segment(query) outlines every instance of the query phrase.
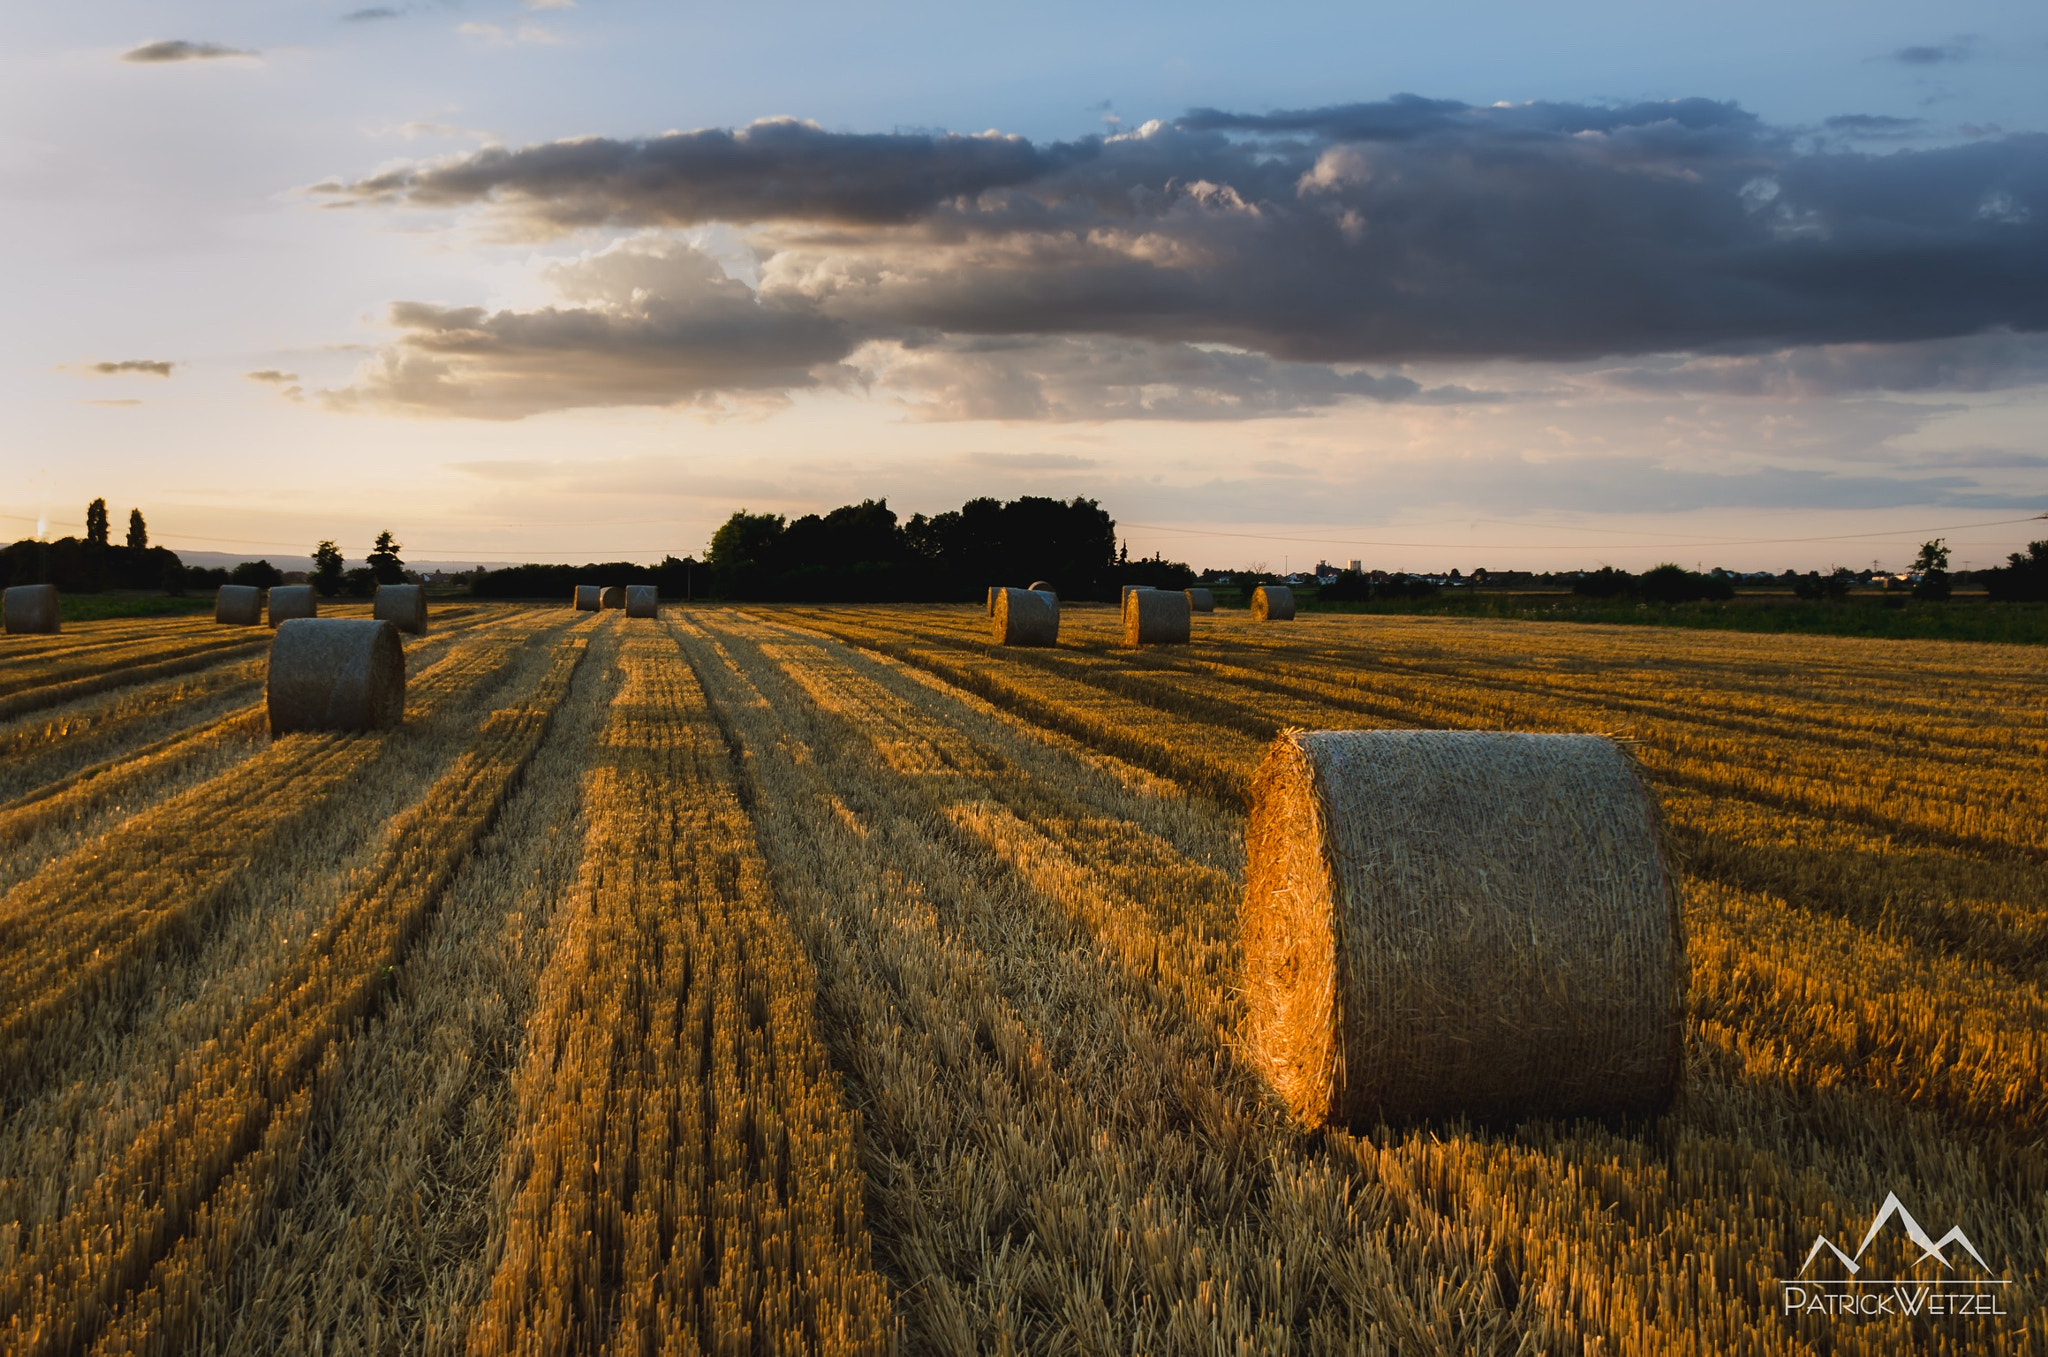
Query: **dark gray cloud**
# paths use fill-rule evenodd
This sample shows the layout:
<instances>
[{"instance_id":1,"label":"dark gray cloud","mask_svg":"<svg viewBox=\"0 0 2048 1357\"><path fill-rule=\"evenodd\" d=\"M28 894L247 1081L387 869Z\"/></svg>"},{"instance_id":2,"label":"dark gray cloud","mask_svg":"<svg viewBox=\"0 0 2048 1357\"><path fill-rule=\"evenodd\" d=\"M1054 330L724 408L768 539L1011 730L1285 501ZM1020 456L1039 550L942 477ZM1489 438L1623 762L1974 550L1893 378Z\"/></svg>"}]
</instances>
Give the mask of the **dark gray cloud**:
<instances>
[{"instance_id":1,"label":"dark gray cloud","mask_svg":"<svg viewBox=\"0 0 2048 1357\"><path fill-rule=\"evenodd\" d=\"M1886 344L1816 346L1761 354L1696 356L1666 359L1603 371L1596 378L1604 384L1643 392L1808 398L1871 392L1988 392L2048 383L2048 334L2016 334L2004 330L1952 339Z\"/></svg>"},{"instance_id":2,"label":"dark gray cloud","mask_svg":"<svg viewBox=\"0 0 2048 1357\"><path fill-rule=\"evenodd\" d=\"M1847 136L1865 139L1888 139L1919 135L1926 126L1926 120L1922 118L1908 118L1886 115L1851 114L1833 116L1825 119L1823 125L1827 130Z\"/></svg>"},{"instance_id":3,"label":"dark gray cloud","mask_svg":"<svg viewBox=\"0 0 2048 1357\"><path fill-rule=\"evenodd\" d=\"M254 57L261 54L254 51L238 49L217 43L180 40L160 40L144 44L122 54L121 60L136 63L163 63L238 57Z\"/></svg>"},{"instance_id":4,"label":"dark gray cloud","mask_svg":"<svg viewBox=\"0 0 2048 1357\"><path fill-rule=\"evenodd\" d=\"M401 17L401 12L393 7L376 6L356 10L341 16L343 22L369 22L388 19L395 19Z\"/></svg>"},{"instance_id":5,"label":"dark gray cloud","mask_svg":"<svg viewBox=\"0 0 2048 1357\"><path fill-rule=\"evenodd\" d=\"M131 374L148 375L169 378L176 364L172 361L133 359L134 360L102 361L90 365L89 371L96 375L112 375Z\"/></svg>"},{"instance_id":6,"label":"dark gray cloud","mask_svg":"<svg viewBox=\"0 0 2048 1357\"><path fill-rule=\"evenodd\" d=\"M492 147L460 159L398 170L350 182L315 185L313 191L351 201L394 200L427 207L493 202L536 224L557 228L603 225L686 225L712 220L796 220L871 225L910 222L943 201L1039 180L1100 149L1094 142L1040 148L1020 137L993 135L831 133L797 120L777 118L741 128L679 132L637 141L590 138L512 149Z\"/></svg>"},{"instance_id":7,"label":"dark gray cloud","mask_svg":"<svg viewBox=\"0 0 2048 1357\"><path fill-rule=\"evenodd\" d=\"M1225 345L1281 360L1330 363L1504 358L1554 360L1680 351L1768 351L1795 345L1894 342L2048 327L2048 137L2028 134L1887 154L1811 149L1732 104L1700 99L1622 106L1541 103L1492 108L1406 96L1377 103L1255 114L1202 110L1127 134L1039 146L1015 137L837 133L790 121L629 141L592 139L482 152L319 188L341 201L490 207L515 226L538 233L587 226L759 223L764 299L805 306L870 338L917 331L976 336L1092 336Z\"/></svg>"}]
</instances>

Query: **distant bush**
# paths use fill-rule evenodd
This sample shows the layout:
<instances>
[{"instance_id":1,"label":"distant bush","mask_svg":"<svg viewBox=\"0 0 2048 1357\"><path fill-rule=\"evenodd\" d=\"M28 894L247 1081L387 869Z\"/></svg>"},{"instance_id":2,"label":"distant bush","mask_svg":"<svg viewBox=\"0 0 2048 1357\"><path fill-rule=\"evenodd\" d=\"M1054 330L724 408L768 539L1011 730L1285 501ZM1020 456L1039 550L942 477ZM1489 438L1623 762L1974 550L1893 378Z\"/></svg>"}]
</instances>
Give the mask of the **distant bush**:
<instances>
[{"instance_id":1,"label":"distant bush","mask_svg":"<svg viewBox=\"0 0 2048 1357\"><path fill-rule=\"evenodd\" d=\"M246 561L235 565L229 573L228 582L239 585L251 585L262 588L276 587L284 582L283 574L266 559L254 561Z\"/></svg>"},{"instance_id":2,"label":"distant bush","mask_svg":"<svg viewBox=\"0 0 2048 1357\"><path fill-rule=\"evenodd\" d=\"M1644 573L1637 582L1637 590L1646 602L1670 604L1708 600L1723 601L1734 598L1733 583L1719 574L1703 574L1686 570L1672 562L1659 565Z\"/></svg>"},{"instance_id":3,"label":"distant bush","mask_svg":"<svg viewBox=\"0 0 2048 1357\"><path fill-rule=\"evenodd\" d=\"M2004 602L2033 601L2048 601L2048 541L2037 541L2030 544L2027 553L2014 553L2009 556L2007 566L1978 572L1978 578L1985 584L1991 600Z\"/></svg>"},{"instance_id":4,"label":"distant bush","mask_svg":"<svg viewBox=\"0 0 2048 1357\"><path fill-rule=\"evenodd\" d=\"M1610 566L1603 566L1597 571L1582 574L1571 586L1572 593L1579 596L1600 599L1610 599L1633 593L1636 586L1635 577L1627 572L1618 570Z\"/></svg>"}]
</instances>

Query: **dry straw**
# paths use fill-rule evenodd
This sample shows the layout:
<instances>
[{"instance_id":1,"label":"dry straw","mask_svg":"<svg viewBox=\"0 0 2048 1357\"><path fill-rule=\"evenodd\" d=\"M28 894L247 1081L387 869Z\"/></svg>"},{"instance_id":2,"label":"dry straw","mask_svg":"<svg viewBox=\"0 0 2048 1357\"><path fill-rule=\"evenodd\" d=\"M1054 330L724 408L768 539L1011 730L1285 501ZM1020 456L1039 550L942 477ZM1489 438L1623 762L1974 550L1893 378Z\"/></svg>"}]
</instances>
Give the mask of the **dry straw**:
<instances>
[{"instance_id":1,"label":"dry straw","mask_svg":"<svg viewBox=\"0 0 2048 1357\"><path fill-rule=\"evenodd\" d=\"M1241 922L1250 1041L1271 1084L1305 1124L1337 1121L1354 1126L1427 1117L1605 1116L1654 1112L1668 1105L1678 1085L1685 962L1680 915L1653 804L1627 754L1603 737L1458 731L1289 731L1277 738L1254 778L1247 832L1247 895Z\"/></svg>"},{"instance_id":2,"label":"dry straw","mask_svg":"<svg viewBox=\"0 0 2048 1357\"><path fill-rule=\"evenodd\" d=\"M1059 601L1049 593L1004 587L996 593L990 633L995 644L1015 646L1056 646L1059 621Z\"/></svg>"},{"instance_id":3,"label":"dry straw","mask_svg":"<svg viewBox=\"0 0 2048 1357\"><path fill-rule=\"evenodd\" d=\"M600 604L602 609L623 609L625 605L625 586L606 586L601 589Z\"/></svg>"},{"instance_id":4,"label":"dry straw","mask_svg":"<svg viewBox=\"0 0 2048 1357\"><path fill-rule=\"evenodd\" d=\"M218 587L214 616L217 624L247 626L261 624L264 615L263 592L259 586L226 584Z\"/></svg>"},{"instance_id":5,"label":"dry straw","mask_svg":"<svg viewBox=\"0 0 2048 1357\"><path fill-rule=\"evenodd\" d=\"M1213 593L1210 589L1201 587L1192 587L1185 590L1192 612L1210 613L1214 611L1215 605Z\"/></svg>"},{"instance_id":6,"label":"dry straw","mask_svg":"<svg viewBox=\"0 0 2048 1357\"><path fill-rule=\"evenodd\" d=\"M317 617L317 602L313 588L308 585L272 586L267 594L269 625L275 628L287 620Z\"/></svg>"},{"instance_id":7,"label":"dry straw","mask_svg":"<svg viewBox=\"0 0 2048 1357\"><path fill-rule=\"evenodd\" d=\"M1291 587L1276 585L1264 585L1255 589L1251 602L1251 612L1254 620L1292 620L1295 616L1295 602Z\"/></svg>"},{"instance_id":8,"label":"dry straw","mask_svg":"<svg viewBox=\"0 0 2048 1357\"><path fill-rule=\"evenodd\" d=\"M365 731L397 726L403 717L405 680L404 655L396 627L381 620L296 618L280 624L271 645L266 690L269 723L273 736L295 731Z\"/></svg>"},{"instance_id":9,"label":"dry straw","mask_svg":"<svg viewBox=\"0 0 2048 1357\"><path fill-rule=\"evenodd\" d=\"M1144 588L1126 592L1123 601L1123 642L1128 646L1188 643L1191 635L1191 601L1185 593Z\"/></svg>"},{"instance_id":10,"label":"dry straw","mask_svg":"<svg viewBox=\"0 0 2048 1357\"><path fill-rule=\"evenodd\" d=\"M416 584L384 584L377 587L373 603L373 619L389 621L402 632L422 636L427 632L428 612L423 586Z\"/></svg>"},{"instance_id":11,"label":"dry straw","mask_svg":"<svg viewBox=\"0 0 2048 1357\"><path fill-rule=\"evenodd\" d=\"M1049 594L1057 598L1057 592L1053 584L1045 580L1035 580L1029 586L1030 591Z\"/></svg>"},{"instance_id":12,"label":"dry straw","mask_svg":"<svg viewBox=\"0 0 2048 1357\"><path fill-rule=\"evenodd\" d=\"M1128 599L1130 595L1136 592L1153 592L1153 586L1133 585L1121 585L1120 602Z\"/></svg>"},{"instance_id":13,"label":"dry straw","mask_svg":"<svg viewBox=\"0 0 2048 1357\"><path fill-rule=\"evenodd\" d=\"M987 615L991 617L995 615L998 597L1004 591L1002 586L990 586L987 591L986 608Z\"/></svg>"},{"instance_id":14,"label":"dry straw","mask_svg":"<svg viewBox=\"0 0 2048 1357\"><path fill-rule=\"evenodd\" d=\"M6 634L57 633L61 631L61 616L58 590L55 585L46 583L8 587L0 597L0 624Z\"/></svg>"},{"instance_id":15,"label":"dry straw","mask_svg":"<svg viewBox=\"0 0 2048 1357\"><path fill-rule=\"evenodd\" d=\"M593 585L577 585L574 590L574 607L580 611L598 611L601 606L601 587Z\"/></svg>"},{"instance_id":16,"label":"dry straw","mask_svg":"<svg viewBox=\"0 0 2048 1357\"><path fill-rule=\"evenodd\" d=\"M659 610L658 585L633 585L626 588L625 612L629 618L654 618Z\"/></svg>"}]
</instances>

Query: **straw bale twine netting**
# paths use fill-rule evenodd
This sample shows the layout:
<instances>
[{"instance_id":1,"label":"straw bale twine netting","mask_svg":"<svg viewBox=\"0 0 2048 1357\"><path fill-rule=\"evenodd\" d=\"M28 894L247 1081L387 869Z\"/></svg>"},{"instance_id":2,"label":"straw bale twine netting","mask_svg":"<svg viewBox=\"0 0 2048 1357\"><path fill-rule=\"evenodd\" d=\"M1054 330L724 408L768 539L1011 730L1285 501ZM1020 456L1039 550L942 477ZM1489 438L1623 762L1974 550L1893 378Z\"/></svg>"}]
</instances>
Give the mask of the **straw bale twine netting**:
<instances>
[{"instance_id":1,"label":"straw bale twine netting","mask_svg":"<svg viewBox=\"0 0 2048 1357\"><path fill-rule=\"evenodd\" d=\"M1295 616L1295 602L1291 587L1276 585L1264 585L1255 589L1251 601L1251 612L1254 620L1292 620Z\"/></svg>"},{"instance_id":2,"label":"straw bale twine netting","mask_svg":"<svg viewBox=\"0 0 2048 1357\"><path fill-rule=\"evenodd\" d=\"M626 587L625 611L628 618L654 618L658 611L658 585L633 585Z\"/></svg>"},{"instance_id":3,"label":"straw bale twine netting","mask_svg":"<svg viewBox=\"0 0 2048 1357\"><path fill-rule=\"evenodd\" d=\"M0 599L0 624L6 634L57 633L61 631L61 615L58 589L54 584L32 584L6 588Z\"/></svg>"},{"instance_id":4,"label":"straw bale twine netting","mask_svg":"<svg viewBox=\"0 0 2048 1357\"><path fill-rule=\"evenodd\" d=\"M1679 1082L1685 967L1680 915L1655 806L1621 748L1599 736L1456 731L1286 731L1275 741L1254 779L1247 831L1247 895L1240 920L1249 1039L1268 1080L1303 1122L1360 1125L1462 1115L1482 1120L1651 1113L1668 1106Z\"/></svg>"},{"instance_id":5,"label":"straw bale twine netting","mask_svg":"<svg viewBox=\"0 0 2048 1357\"><path fill-rule=\"evenodd\" d=\"M1059 601L1050 593L1005 587L999 591L994 603L991 631L994 644L1014 646L1056 646L1059 621Z\"/></svg>"},{"instance_id":6,"label":"straw bale twine netting","mask_svg":"<svg viewBox=\"0 0 2048 1357\"><path fill-rule=\"evenodd\" d=\"M599 611L601 604L601 587L593 585L577 585L574 590L574 605L578 611Z\"/></svg>"},{"instance_id":7,"label":"straw bale twine netting","mask_svg":"<svg viewBox=\"0 0 2048 1357\"><path fill-rule=\"evenodd\" d=\"M385 584L378 586L373 599L373 619L390 621L399 631L422 636L427 631L428 609L423 586L416 584Z\"/></svg>"},{"instance_id":8,"label":"straw bale twine netting","mask_svg":"<svg viewBox=\"0 0 2048 1357\"><path fill-rule=\"evenodd\" d=\"M1201 587L1191 587L1185 591L1192 611L1206 613L1214 611L1215 605L1213 593L1210 589Z\"/></svg>"},{"instance_id":9,"label":"straw bale twine netting","mask_svg":"<svg viewBox=\"0 0 2048 1357\"><path fill-rule=\"evenodd\" d=\"M623 609L625 605L625 586L604 586L600 594L600 605L602 609Z\"/></svg>"},{"instance_id":10,"label":"straw bale twine netting","mask_svg":"<svg viewBox=\"0 0 2048 1357\"><path fill-rule=\"evenodd\" d=\"M264 616L263 590L259 586L226 584L218 587L214 616L217 624L245 626L261 624Z\"/></svg>"},{"instance_id":11,"label":"straw bale twine netting","mask_svg":"<svg viewBox=\"0 0 2048 1357\"><path fill-rule=\"evenodd\" d=\"M272 586L267 592L269 626L276 627L286 620L317 617L317 602L313 588L308 585L291 586Z\"/></svg>"},{"instance_id":12,"label":"straw bale twine netting","mask_svg":"<svg viewBox=\"0 0 2048 1357\"><path fill-rule=\"evenodd\" d=\"M296 618L281 623L271 644L266 692L270 728L273 736L295 731L366 731L397 726L403 717L405 681L404 655L397 628L387 620Z\"/></svg>"},{"instance_id":13,"label":"straw bale twine netting","mask_svg":"<svg viewBox=\"0 0 2048 1357\"><path fill-rule=\"evenodd\" d=\"M1123 601L1123 641L1126 646L1187 643L1191 636L1191 602L1185 592L1138 589L1125 594Z\"/></svg>"},{"instance_id":14,"label":"straw bale twine netting","mask_svg":"<svg viewBox=\"0 0 2048 1357\"><path fill-rule=\"evenodd\" d=\"M1030 591L1035 592L1045 593L1057 598L1057 592L1052 583L1044 580L1038 580L1032 582L1029 586Z\"/></svg>"}]
</instances>

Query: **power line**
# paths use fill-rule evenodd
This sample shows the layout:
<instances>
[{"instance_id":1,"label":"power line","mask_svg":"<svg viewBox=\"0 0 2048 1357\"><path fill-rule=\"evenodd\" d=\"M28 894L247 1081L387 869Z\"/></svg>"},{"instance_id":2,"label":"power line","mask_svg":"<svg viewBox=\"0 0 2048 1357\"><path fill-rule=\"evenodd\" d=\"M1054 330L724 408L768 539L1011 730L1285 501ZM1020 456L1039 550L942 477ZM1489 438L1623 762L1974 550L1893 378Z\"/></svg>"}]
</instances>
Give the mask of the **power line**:
<instances>
[{"instance_id":1,"label":"power line","mask_svg":"<svg viewBox=\"0 0 2048 1357\"><path fill-rule=\"evenodd\" d=\"M1951 532L2037 521L2048 518L2048 512L2020 518L1966 524L1829 535L1774 538L1672 540L1605 544L1616 549L1658 549L1678 546L1703 547L1761 546L1915 536L1925 533ZM1474 549L1474 542L1429 542L1258 534L1125 522L1117 526L1184 536L1237 538L1248 540L1344 546L1461 550ZM1546 544L1504 543L1502 550L1585 550L1583 543ZM1509 520L1467 520L1507 526L1544 528L1556 531L1624 531L1519 523Z\"/></svg>"}]
</instances>

